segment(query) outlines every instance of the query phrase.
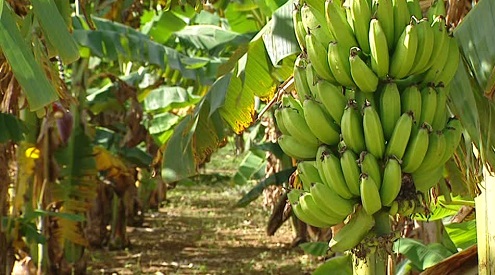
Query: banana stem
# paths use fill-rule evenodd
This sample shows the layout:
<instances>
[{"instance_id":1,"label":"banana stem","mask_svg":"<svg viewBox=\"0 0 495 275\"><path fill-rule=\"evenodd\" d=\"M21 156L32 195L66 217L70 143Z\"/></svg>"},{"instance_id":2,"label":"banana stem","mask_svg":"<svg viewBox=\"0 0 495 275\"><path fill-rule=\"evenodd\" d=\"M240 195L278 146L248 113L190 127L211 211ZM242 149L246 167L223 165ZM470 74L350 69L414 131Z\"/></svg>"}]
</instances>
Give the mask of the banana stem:
<instances>
[{"instance_id":1,"label":"banana stem","mask_svg":"<svg viewBox=\"0 0 495 275\"><path fill-rule=\"evenodd\" d=\"M353 275L380 275L387 274L387 267L388 259L386 251L382 251L383 247L379 246L377 247L371 247L369 252L367 254L365 259L360 259L353 255L353 260L354 266ZM375 221L375 225L374 229L375 233L379 236L387 235L391 233L391 228L390 217L388 211L381 210L374 215Z\"/></svg>"},{"instance_id":2,"label":"banana stem","mask_svg":"<svg viewBox=\"0 0 495 275\"><path fill-rule=\"evenodd\" d=\"M378 251L375 249L368 253L365 259L358 259L353 256L353 260L354 266L353 275L380 275L387 274L387 257L383 257L379 255Z\"/></svg>"}]
</instances>

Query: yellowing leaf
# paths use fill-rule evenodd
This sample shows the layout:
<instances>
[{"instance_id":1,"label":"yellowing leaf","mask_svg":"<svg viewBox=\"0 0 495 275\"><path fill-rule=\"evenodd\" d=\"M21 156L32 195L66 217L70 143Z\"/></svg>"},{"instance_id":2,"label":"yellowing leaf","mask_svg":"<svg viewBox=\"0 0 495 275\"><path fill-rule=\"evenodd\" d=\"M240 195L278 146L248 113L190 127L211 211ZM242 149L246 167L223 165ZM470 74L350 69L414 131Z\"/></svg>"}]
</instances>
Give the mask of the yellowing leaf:
<instances>
[{"instance_id":1,"label":"yellowing leaf","mask_svg":"<svg viewBox=\"0 0 495 275\"><path fill-rule=\"evenodd\" d=\"M226 95L225 101L223 105L220 109L220 114L226 121L234 131L234 132L239 133L246 129L246 128L250 126L253 120L254 112L254 96L251 90L242 88L241 80L237 77L233 75L230 82Z\"/></svg>"}]
</instances>

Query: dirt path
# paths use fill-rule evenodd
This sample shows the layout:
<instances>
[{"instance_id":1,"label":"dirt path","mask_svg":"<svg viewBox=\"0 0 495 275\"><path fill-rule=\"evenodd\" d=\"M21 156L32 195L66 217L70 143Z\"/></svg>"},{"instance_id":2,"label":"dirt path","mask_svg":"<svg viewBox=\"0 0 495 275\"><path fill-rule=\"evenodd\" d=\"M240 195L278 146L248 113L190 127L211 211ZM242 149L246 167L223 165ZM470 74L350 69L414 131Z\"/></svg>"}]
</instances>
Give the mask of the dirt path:
<instances>
[{"instance_id":1,"label":"dirt path","mask_svg":"<svg viewBox=\"0 0 495 275\"><path fill-rule=\"evenodd\" d=\"M299 248L289 249L292 238L292 232L288 222L272 237L266 236L265 228L269 213L261 209L261 198L246 208L232 209L232 205L240 198L240 189L223 184L179 186L168 193L169 203L158 212L147 214L143 228L129 228L132 247L124 251L113 251L95 250L90 252L89 273L94 274L288 274L309 274L318 264L318 259L305 255Z\"/></svg>"}]
</instances>

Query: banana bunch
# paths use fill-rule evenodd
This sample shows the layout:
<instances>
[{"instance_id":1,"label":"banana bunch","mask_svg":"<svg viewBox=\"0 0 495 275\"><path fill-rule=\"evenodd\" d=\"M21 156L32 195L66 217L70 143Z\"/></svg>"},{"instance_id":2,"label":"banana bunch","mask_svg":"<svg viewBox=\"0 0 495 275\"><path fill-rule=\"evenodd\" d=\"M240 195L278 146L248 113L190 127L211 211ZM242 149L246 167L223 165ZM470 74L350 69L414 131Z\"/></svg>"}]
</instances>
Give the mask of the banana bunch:
<instances>
[{"instance_id":1,"label":"banana bunch","mask_svg":"<svg viewBox=\"0 0 495 275\"><path fill-rule=\"evenodd\" d=\"M460 55L456 41L449 35L445 22L443 0L439 0L424 14L417 0L354 0L336 1L299 0L293 14L296 36L302 50L295 63L293 73L296 92L283 95L274 114L277 126L281 133L278 143L286 154L298 160L296 174L303 188L290 191L289 200L295 215L308 224L319 227L328 227L344 223L343 227L330 241L330 248L337 252L352 249L362 242L375 225L375 216L384 213L406 216L425 211L424 194L434 187L446 189L441 183L444 165L453 155L461 140L463 128L459 120L452 114L447 105L449 85L458 67Z\"/></svg>"},{"instance_id":2,"label":"banana bunch","mask_svg":"<svg viewBox=\"0 0 495 275\"><path fill-rule=\"evenodd\" d=\"M445 7L443 1L438 0L424 15L417 0L347 0L343 1L331 0L322 1L300 0L293 13L293 19L296 36L301 48L307 54L317 76L336 85L340 85L363 92L376 92L379 80L401 80L408 79L415 83L426 84L430 83L448 85L454 76L460 60L459 48L455 40L451 37L445 24Z\"/></svg>"}]
</instances>

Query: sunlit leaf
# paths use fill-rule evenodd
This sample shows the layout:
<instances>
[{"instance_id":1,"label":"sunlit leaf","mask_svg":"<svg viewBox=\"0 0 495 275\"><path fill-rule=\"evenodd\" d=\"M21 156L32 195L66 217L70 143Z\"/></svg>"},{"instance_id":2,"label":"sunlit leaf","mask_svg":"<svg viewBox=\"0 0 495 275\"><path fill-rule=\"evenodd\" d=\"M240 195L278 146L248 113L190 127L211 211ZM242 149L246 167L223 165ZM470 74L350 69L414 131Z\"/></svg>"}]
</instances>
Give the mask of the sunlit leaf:
<instances>
[{"instance_id":1,"label":"sunlit leaf","mask_svg":"<svg viewBox=\"0 0 495 275\"><path fill-rule=\"evenodd\" d=\"M219 110L222 117L230 126L234 132L239 133L251 125L254 113L254 97L252 92L247 89L243 89L241 81L239 78L233 75L228 75L225 77L231 76L227 91L226 90L225 100Z\"/></svg>"},{"instance_id":2,"label":"sunlit leaf","mask_svg":"<svg viewBox=\"0 0 495 275\"><path fill-rule=\"evenodd\" d=\"M186 22L180 18L170 11L159 11L149 22L142 27L142 32L148 35L155 41L161 44L165 43L174 32L180 30L186 26Z\"/></svg>"},{"instance_id":3,"label":"sunlit leaf","mask_svg":"<svg viewBox=\"0 0 495 275\"><path fill-rule=\"evenodd\" d=\"M476 220L471 220L473 221L469 221L461 223L452 223L445 226L445 229L450 237L452 241L458 248L465 249L477 243L477 239Z\"/></svg>"},{"instance_id":4,"label":"sunlit leaf","mask_svg":"<svg viewBox=\"0 0 495 275\"><path fill-rule=\"evenodd\" d=\"M184 29L174 33L181 41L185 45L190 44L196 48L209 51L214 51L213 55L227 47L236 47L248 43L252 37L251 36L239 34L231 31L225 30L217 26L207 25L194 25L185 27Z\"/></svg>"},{"instance_id":5,"label":"sunlit leaf","mask_svg":"<svg viewBox=\"0 0 495 275\"><path fill-rule=\"evenodd\" d=\"M445 247L439 243L433 243L426 245L416 240L408 238L401 238L394 243L394 251L395 251L404 255L412 262L412 264L420 270L423 270L431 266L454 254Z\"/></svg>"},{"instance_id":6,"label":"sunlit leaf","mask_svg":"<svg viewBox=\"0 0 495 275\"><path fill-rule=\"evenodd\" d=\"M239 67L239 72L238 74L243 81L243 90L249 92L247 93L255 95L263 99L268 99L272 98L279 83L276 84L271 74L271 68L273 67L269 59L262 39L256 39L249 44L249 49L247 55L240 60Z\"/></svg>"},{"instance_id":7,"label":"sunlit leaf","mask_svg":"<svg viewBox=\"0 0 495 275\"><path fill-rule=\"evenodd\" d=\"M292 1L287 1L283 6L279 8L274 12L272 21L267 25L268 29L263 34L263 40L265 44L268 55L273 65L278 65L281 60L289 56L300 52L301 50L297 42L293 26L292 13L293 9L294 9Z\"/></svg>"}]
</instances>

